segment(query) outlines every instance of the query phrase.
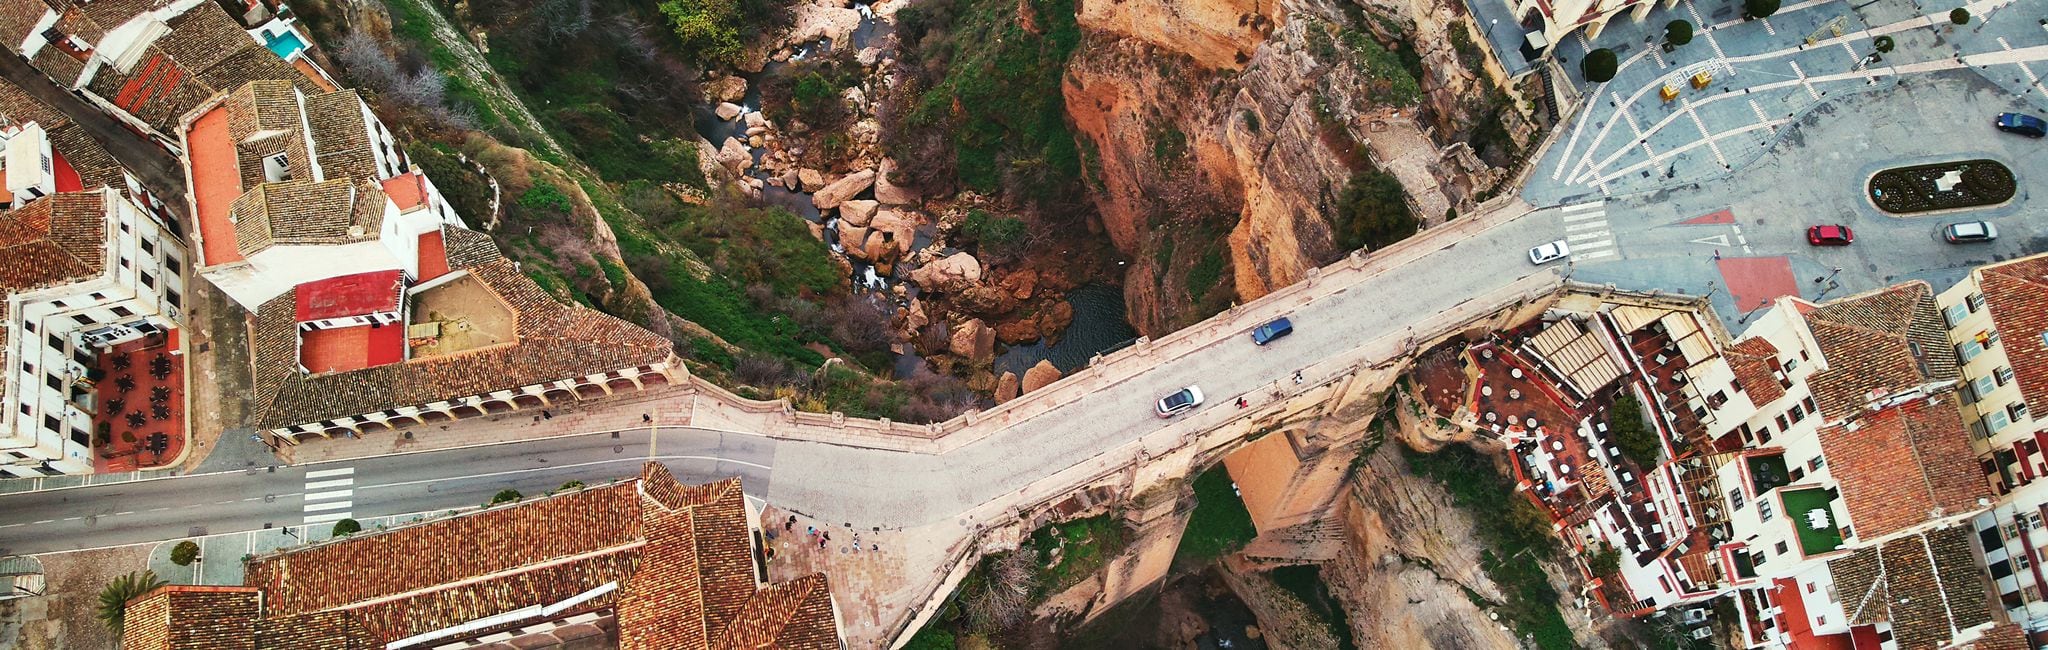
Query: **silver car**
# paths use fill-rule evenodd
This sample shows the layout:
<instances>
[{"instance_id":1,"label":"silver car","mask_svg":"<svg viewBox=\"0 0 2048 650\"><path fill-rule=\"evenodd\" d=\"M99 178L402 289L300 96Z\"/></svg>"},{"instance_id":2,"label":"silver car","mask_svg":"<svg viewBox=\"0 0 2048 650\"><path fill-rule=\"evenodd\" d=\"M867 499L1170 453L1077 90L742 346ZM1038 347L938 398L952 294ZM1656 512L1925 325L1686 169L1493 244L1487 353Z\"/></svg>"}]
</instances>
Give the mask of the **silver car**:
<instances>
[{"instance_id":1,"label":"silver car","mask_svg":"<svg viewBox=\"0 0 2048 650\"><path fill-rule=\"evenodd\" d=\"M1985 242L1995 240L1999 233L1994 225L1983 221L1972 221L1946 225L1943 230L1944 239L1950 243L1962 243Z\"/></svg>"},{"instance_id":2,"label":"silver car","mask_svg":"<svg viewBox=\"0 0 2048 650\"><path fill-rule=\"evenodd\" d=\"M1200 405L1205 397L1197 386L1188 386L1159 400L1156 406L1156 413L1159 417L1168 418L1192 410Z\"/></svg>"},{"instance_id":3,"label":"silver car","mask_svg":"<svg viewBox=\"0 0 2048 650\"><path fill-rule=\"evenodd\" d=\"M1570 255L1570 250L1565 240L1558 240L1529 249L1529 260L1536 265L1542 265L1562 259Z\"/></svg>"}]
</instances>

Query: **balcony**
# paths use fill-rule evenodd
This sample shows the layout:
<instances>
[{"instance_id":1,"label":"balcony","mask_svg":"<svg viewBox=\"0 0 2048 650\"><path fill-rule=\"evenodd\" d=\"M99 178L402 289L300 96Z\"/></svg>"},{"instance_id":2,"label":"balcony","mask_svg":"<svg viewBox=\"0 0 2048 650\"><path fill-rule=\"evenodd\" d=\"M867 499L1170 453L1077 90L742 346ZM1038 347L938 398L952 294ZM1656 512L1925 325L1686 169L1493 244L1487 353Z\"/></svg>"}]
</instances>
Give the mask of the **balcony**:
<instances>
[{"instance_id":1,"label":"balcony","mask_svg":"<svg viewBox=\"0 0 2048 650\"><path fill-rule=\"evenodd\" d=\"M1785 517L1791 521L1804 556L1809 557L1833 551L1842 546L1844 538L1840 523L1831 506L1833 500L1826 489L1819 488L1784 491L1780 496L1783 501Z\"/></svg>"},{"instance_id":2,"label":"balcony","mask_svg":"<svg viewBox=\"0 0 2048 650\"><path fill-rule=\"evenodd\" d=\"M1758 499L1767 492L1790 482L1789 471L1781 453L1767 456L1750 456L1745 458L1746 469L1751 483L1751 494L1759 495Z\"/></svg>"}]
</instances>

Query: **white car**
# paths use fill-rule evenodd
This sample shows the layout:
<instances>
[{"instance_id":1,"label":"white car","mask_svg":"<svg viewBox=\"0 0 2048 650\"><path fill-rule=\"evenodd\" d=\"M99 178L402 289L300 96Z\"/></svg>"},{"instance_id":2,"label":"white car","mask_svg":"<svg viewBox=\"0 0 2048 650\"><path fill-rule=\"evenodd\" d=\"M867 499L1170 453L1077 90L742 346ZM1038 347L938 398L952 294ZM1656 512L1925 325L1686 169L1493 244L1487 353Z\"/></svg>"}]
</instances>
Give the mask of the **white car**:
<instances>
[{"instance_id":1,"label":"white car","mask_svg":"<svg viewBox=\"0 0 2048 650\"><path fill-rule=\"evenodd\" d=\"M1200 405L1204 398L1200 388L1193 386L1189 386L1160 399L1156 405L1156 413L1159 417L1168 418L1193 409Z\"/></svg>"},{"instance_id":2,"label":"white car","mask_svg":"<svg viewBox=\"0 0 2048 650\"><path fill-rule=\"evenodd\" d=\"M1570 250L1565 240L1558 240L1529 249L1528 257L1532 264L1541 265L1556 261L1565 258L1570 255Z\"/></svg>"}]
</instances>

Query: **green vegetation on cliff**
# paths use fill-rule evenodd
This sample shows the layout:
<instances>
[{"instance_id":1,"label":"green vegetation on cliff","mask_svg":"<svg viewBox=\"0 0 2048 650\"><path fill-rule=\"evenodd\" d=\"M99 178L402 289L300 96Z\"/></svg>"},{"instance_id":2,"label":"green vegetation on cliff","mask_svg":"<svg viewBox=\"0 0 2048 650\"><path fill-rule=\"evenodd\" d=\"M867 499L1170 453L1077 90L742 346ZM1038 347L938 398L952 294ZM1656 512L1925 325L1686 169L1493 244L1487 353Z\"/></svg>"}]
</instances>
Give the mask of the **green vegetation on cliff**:
<instances>
[{"instance_id":1,"label":"green vegetation on cliff","mask_svg":"<svg viewBox=\"0 0 2048 650\"><path fill-rule=\"evenodd\" d=\"M1065 119L1061 80L1066 62L1081 40L1073 0L937 0L906 7L898 12L898 36L905 45L899 59L905 75L897 98L904 109L885 125L885 140L906 177L934 184L951 179L967 189L1000 195L1046 207L1080 203L1081 155Z\"/></svg>"},{"instance_id":2,"label":"green vegetation on cliff","mask_svg":"<svg viewBox=\"0 0 2048 650\"><path fill-rule=\"evenodd\" d=\"M1492 458L1463 444L1452 444L1434 453L1419 453L1402 444L1400 448L1411 472L1444 487L1458 507L1468 514L1486 548L1482 553L1482 568L1507 597L1505 603L1490 603L1520 636L1531 637L1542 650L1563 650L1578 647L1571 630L1558 608L1559 597L1538 560L1553 559L1558 553L1558 542L1551 530L1549 517L1525 495L1517 492L1513 483L1496 468Z\"/></svg>"},{"instance_id":3,"label":"green vegetation on cliff","mask_svg":"<svg viewBox=\"0 0 2048 650\"><path fill-rule=\"evenodd\" d=\"M1256 537L1257 530L1242 499L1237 493L1235 485L1224 466L1217 464L1197 477L1193 486L1196 502L1176 554L1175 564L1188 569L1203 565L1236 551Z\"/></svg>"}]
</instances>

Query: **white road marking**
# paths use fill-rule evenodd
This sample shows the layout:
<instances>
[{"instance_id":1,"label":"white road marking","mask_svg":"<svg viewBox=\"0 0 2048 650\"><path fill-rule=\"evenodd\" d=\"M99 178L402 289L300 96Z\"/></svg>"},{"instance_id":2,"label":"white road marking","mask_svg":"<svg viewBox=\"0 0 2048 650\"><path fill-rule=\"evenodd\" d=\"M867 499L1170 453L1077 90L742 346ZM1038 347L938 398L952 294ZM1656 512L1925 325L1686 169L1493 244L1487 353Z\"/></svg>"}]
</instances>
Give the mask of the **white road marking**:
<instances>
[{"instance_id":1,"label":"white road marking","mask_svg":"<svg viewBox=\"0 0 2048 650\"><path fill-rule=\"evenodd\" d=\"M1582 233L1567 235L1567 242L1576 242L1611 237L1612 231L1604 231Z\"/></svg>"},{"instance_id":2,"label":"white road marking","mask_svg":"<svg viewBox=\"0 0 2048 650\"><path fill-rule=\"evenodd\" d=\"M1691 240L1688 243L1696 243L1717 246L1729 246L1730 244L1727 234L1713 236Z\"/></svg>"},{"instance_id":3,"label":"white road marking","mask_svg":"<svg viewBox=\"0 0 2048 650\"><path fill-rule=\"evenodd\" d=\"M1570 246L1576 250L1585 250L1612 247L1615 243L1611 240L1604 240L1578 244L1574 244Z\"/></svg>"},{"instance_id":4,"label":"white road marking","mask_svg":"<svg viewBox=\"0 0 2048 650\"><path fill-rule=\"evenodd\" d=\"M324 523L337 521L350 518L352 513L344 512L333 513L309 516L304 519L304 523L309 524Z\"/></svg>"},{"instance_id":5,"label":"white road marking","mask_svg":"<svg viewBox=\"0 0 2048 650\"><path fill-rule=\"evenodd\" d=\"M1573 262L1579 262L1613 256L1616 253L1612 250L1601 250L1588 253L1575 255L1571 258Z\"/></svg>"},{"instance_id":6,"label":"white road marking","mask_svg":"<svg viewBox=\"0 0 2048 650\"><path fill-rule=\"evenodd\" d=\"M346 509L352 507L352 501L335 501L330 502L307 504L304 508L304 512L313 512L330 510Z\"/></svg>"},{"instance_id":7,"label":"white road marking","mask_svg":"<svg viewBox=\"0 0 2048 650\"><path fill-rule=\"evenodd\" d=\"M350 489L343 489L324 492L310 493L304 495L304 500L309 501L344 498L352 496L355 490Z\"/></svg>"},{"instance_id":8,"label":"white road marking","mask_svg":"<svg viewBox=\"0 0 2048 650\"><path fill-rule=\"evenodd\" d=\"M1608 221L1599 221L1587 222L1576 224L1568 225L1564 228L1568 232L1579 230L1584 230L1594 228L1604 228L1608 226Z\"/></svg>"},{"instance_id":9,"label":"white road marking","mask_svg":"<svg viewBox=\"0 0 2048 650\"><path fill-rule=\"evenodd\" d=\"M305 488L310 491L329 488L344 487L351 486L354 482L352 478L339 479L306 483Z\"/></svg>"},{"instance_id":10,"label":"white road marking","mask_svg":"<svg viewBox=\"0 0 2048 650\"><path fill-rule=\"evenodd\" d=\"M1604 206L1604 201L1595 201L1591 202L1562 207L1562 211L1568 213L1579 212Z\"/></svg>"},{"instance_id":11,"label":"white road marking","mask_svg":"<svg viewBox=\"0 0 2048 650\"><path fill-rule=\"evenodd\" d=\"M306 472L306 479L324 478L326 477L352 475L354 471L354 467L345 467L341 468Z\"/></svg>"}]
</instances>

